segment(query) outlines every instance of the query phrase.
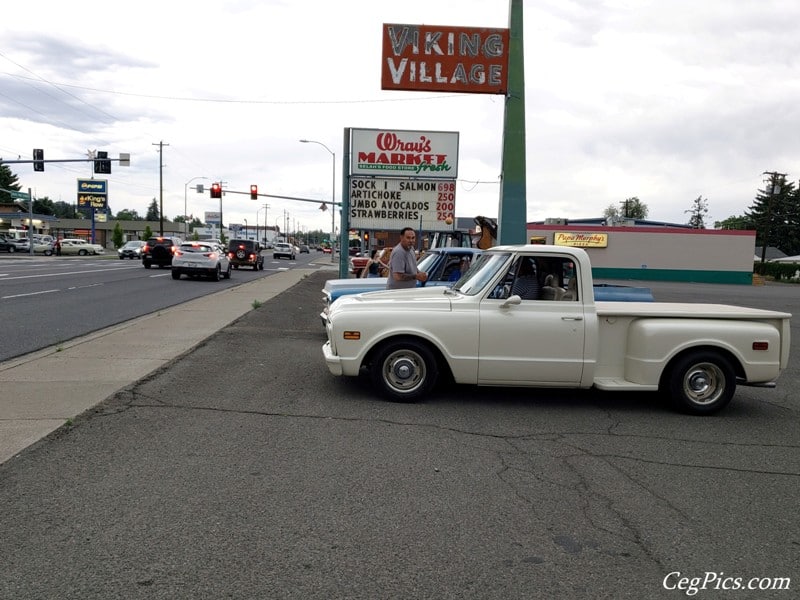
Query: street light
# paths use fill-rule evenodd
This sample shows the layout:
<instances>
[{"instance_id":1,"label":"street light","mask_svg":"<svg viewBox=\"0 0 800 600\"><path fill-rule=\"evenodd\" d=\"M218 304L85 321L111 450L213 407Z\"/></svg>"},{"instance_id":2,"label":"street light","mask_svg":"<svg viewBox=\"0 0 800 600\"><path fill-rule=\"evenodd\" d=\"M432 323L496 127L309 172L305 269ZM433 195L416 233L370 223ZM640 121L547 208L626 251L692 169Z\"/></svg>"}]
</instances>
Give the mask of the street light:
<instances>
[{"instance_id":1,"label":"street light","mask_svg":"<svg viewBox=\"0 0 800 600\"><path fill-rule=\"evenodd\" d=\"M184 219L185 230L184 235L188 238L188 211L187 196L188 188L188 184L198 179L209 179L206 177L198 176L192 178L185 183L185 196Z\"/></svg>"},{"instance_id":2,"label":"street light","mask_svg":"<svg viewBox=\"0 0 800 600\"><path fill-rule=\"evenodd\" d=\"M245 230L245 239L249 239L248 232L248 222L246 218L244 218Z\"/></svg>"},{"instance_id":3,"label":"street light","mask_svg":"<svg viewBox=\"0 0 800 600\"><path fill-rule=\"evenodd\" d=\"M335 153L323 143L314 140L300 139L300 143L312 143L320 145L328 151L332 156L332 187L331 210L332 223L331 230L331 262L335 263L335 201L335 176L336 168ZM342 251L341 244L340 245L340 252Z\"/></svg>"}]
</instances>

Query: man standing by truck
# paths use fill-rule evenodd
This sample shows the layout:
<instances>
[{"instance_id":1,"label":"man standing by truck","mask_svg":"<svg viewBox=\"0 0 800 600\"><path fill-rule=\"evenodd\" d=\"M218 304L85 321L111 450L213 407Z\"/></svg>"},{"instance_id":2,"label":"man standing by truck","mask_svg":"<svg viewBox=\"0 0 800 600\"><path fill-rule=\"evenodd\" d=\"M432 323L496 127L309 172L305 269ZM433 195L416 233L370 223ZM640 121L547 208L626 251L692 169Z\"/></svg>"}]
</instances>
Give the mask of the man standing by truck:
<instances>
[{"instance_id":1,"label":"man standing by truck","mask_svg":"<svg viewBox=\"0 0 800 600\"><path fill-rule=\"evenodd\" d=\"M389 274L387 282L387 289L395 289L414 288L418 281L427 282L427 273L418 270L415 251L416 235L415 230L410 227L404 227L400 233L400 241L392 251L389 263Z\"/></svg>"}]
</instances>

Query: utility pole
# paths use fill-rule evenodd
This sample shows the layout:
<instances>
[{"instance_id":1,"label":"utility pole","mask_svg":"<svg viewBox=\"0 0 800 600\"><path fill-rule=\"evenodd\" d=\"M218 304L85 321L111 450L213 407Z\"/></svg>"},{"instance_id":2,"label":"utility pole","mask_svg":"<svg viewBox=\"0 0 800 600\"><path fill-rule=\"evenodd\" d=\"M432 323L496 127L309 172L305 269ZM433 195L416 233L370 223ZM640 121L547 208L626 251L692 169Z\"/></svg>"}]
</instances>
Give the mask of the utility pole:
<instances>
[{"instance_id":1,"label":"utility pole","mask_svg":"<svg viewBox=\"0 0 800 600\"><path fill-rule=\"evenodd\" d=\"M768 195L767 206L767 214L762 235L762 250L760 267L761 275L765 275L765 268L766 252L768 244L772 218L773 198L781 193L782 185L785 180L786 174L775 172L764 172L763 175L769 176L769 182L766 191Z\"/></svg>"},{"instance_id":2,"label":"utility pole","mask_svg":"<svg viewBox=\"0 0 800 600\"><path fill-rule=\"evenodd\" d=\"M163 146L169 146L169 144L164 144L162 140L158 143L151 144L159 146L159 174L160 196L160 203L159 207L160 219L160 236L164 236L164 226L163 203Z\"/></svg>"}]
</instances>

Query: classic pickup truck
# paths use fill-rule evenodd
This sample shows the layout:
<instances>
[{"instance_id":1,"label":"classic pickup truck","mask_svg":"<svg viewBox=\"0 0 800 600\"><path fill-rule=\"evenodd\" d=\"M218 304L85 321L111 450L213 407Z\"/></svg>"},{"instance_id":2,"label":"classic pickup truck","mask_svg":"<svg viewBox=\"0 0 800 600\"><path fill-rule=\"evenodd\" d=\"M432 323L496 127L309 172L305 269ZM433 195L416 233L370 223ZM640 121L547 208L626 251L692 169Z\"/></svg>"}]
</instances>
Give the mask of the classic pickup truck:
<instances>
[{"instance_id":1,"label":"classic pickup truck","mask_svg":"<svg viewBox=\"0 0 800 600\"><path fill-rule=\"evenodd\" d=\"M429 250L420 261L418 265L419 270L428 273L428 280L424 283L418 283L418 287L453 286L456 280L452 276L460 267L462 259L466 259L469 265L484 252L478 248L456 247L446 247ZM352 278L327 280L323 288L323 314L320 315L324 324L326 319L324 315L330 305L342 296L381 290L386 290L387 277L377 278ZM650 288L603 283L594 283L594 296L596 301L652 302L654 299ZM541 285L544 286L546 274L540 273Z\"/></svg>"},{"instance_id":2,"label":"classic pickup truck","mask_svg":"<svg viewBox=\"0 0 800 600\"><path fill-rule=\"evenodd\" d=\"M340 297L325 314L327 340L322 349L327 366L333 375L357 376L366 367L376 389L393 401L416 401L429 393L440 375L445 374L457 384L567 388L595 388L614 391L659 391L670 397L678 410L695 414L711 414L725 407L733 397L737 384L771 387L788 362L791 314L780 312L715 304L639 302L596 302L588 254L579 248L536 245L496 247L483 252L466 274L453 286L384 291ZM539 286L534 274L547 272L546 286Z\"/></svg>"}]
</instances>

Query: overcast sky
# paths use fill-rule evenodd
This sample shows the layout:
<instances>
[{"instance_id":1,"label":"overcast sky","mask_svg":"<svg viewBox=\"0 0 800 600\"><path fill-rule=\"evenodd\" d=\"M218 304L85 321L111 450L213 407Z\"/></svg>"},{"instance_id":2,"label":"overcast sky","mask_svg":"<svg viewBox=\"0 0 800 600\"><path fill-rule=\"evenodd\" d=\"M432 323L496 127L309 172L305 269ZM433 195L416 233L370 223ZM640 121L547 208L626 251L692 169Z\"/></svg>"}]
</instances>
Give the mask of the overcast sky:
<instances>
[{"instance_id":1,"label":"overcast sky","mask_svg":"<svg viewBox=\"0 0 800 600\"><path fill-rule=\"evenodd\" d=\"M159 198L159 142L163 142L164 216L195 214L219 210L219 201L194 192L194 184L222 180L229 189L247 191L254 182L262 193L330 200L333 158L321 145L298 143L301 138L317 140L336 154L336 199L340 199L342 138L344 127L452 131L460 132L457 216L498 215L504 100L502 96L380 90L382 23L509 27L508 0L405 0L396 3L371 0L199 0L190 3L143 0L133 3L40 0L4 4L0 44L0 158L31 158L32 148L43 148L47 159L84 158L88 149L132 154L129 169L114 164L109 180L109 204L115 212L127 207L144 215L153 198ZM709 223L745 212L763 183L763 171L786 172L790 180L800 177L800 79L798 75L800 3L789 0L524 0L527 149L527 220L600 216L606 207L635 195L650 208L650 219L685 223L694 198L708 199ZM296 227L330 229L330 215L311 203L230 195L224 199L224 222L265 221L283 223L284 210ZM34 174L31 165L9 165L24 189L31 186L36 196L76 202L76 179L91 176L89 163L61 163Z\"/></svg>"}]
</instances>

